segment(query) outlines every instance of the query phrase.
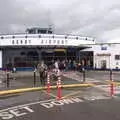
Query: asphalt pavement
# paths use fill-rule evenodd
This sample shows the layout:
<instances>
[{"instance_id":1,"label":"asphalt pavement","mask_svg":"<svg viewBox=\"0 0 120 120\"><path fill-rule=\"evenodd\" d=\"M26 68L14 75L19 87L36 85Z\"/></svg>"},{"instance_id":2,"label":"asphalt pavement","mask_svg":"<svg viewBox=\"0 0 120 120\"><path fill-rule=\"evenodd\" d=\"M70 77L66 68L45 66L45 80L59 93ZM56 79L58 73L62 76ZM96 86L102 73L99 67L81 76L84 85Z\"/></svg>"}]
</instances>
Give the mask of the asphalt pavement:
<instances>
[{"instance_id":1,"label":"asphalt pavement","mask_svg":"<svg viewBox=\"0 0 120 120\"><path fill-rule=\"evenodd\" d=\"M6 120L4 119L11 120L36 120L41 120L39 119L46 120L74 120L72 119L78 120L82 119L83 120L107 120L105 119L112 120L119 120L120 118L120 113L119 115L120 107L120 99L119 97L115 97L115 98L104 95L96 94L96 96L94 95L90 95L85 93L83 97L80 93L78 96L78 94L71 97L68 97L57 100L55 96L51 96L51 98L49 99L47 99L47 95L46 95L45 91L38 91L36 92L24 93L17 96L2 98L0 102L0 120ZM95 91L96 91L96 89L92 90Z\"/></svg>"},{"instance_id":2,"label":"asphalt pavement","mask_svg":"<svg viewBox=\"0 0 120 120\"><path fill-rule=\"evenodd\" d=\"M0 96L0 120L17 120L41 120L39 119L46 120L74 120L72 119L78 120L82 119L83 120L120 120L120 114L119 116L120 107L120 96L119 98L120 93L118 91L118 95L111 96L110 92L110 88L108 84L107 80L109 80L109 72L107 71L86 71L86 79L85 83L94 83L95 85L96 86L88 87L77 87L71 88L61 89L61 99L58 99L58 89L56 89L50 90L49 96L47 90L43 90L31 92L20 93L9 95L4 96ZM4 87L5 83L4 82L2 87L2 84L0 88L2 90L21 88L32 87L34 86L34 80L33 72L18 72L14 74L15 79L11 80L9 88ZM66 85L67 84L83 84L83 73L73 71L69 71L62 74L62 84ZM41 86L38 75L36 78L36 84L35 86ZM119 80L119 73L115 73L113 74L117 81ZM57 84L55 83L57 82L53 83L51 84Z\"/></svg>"}]
</instances>

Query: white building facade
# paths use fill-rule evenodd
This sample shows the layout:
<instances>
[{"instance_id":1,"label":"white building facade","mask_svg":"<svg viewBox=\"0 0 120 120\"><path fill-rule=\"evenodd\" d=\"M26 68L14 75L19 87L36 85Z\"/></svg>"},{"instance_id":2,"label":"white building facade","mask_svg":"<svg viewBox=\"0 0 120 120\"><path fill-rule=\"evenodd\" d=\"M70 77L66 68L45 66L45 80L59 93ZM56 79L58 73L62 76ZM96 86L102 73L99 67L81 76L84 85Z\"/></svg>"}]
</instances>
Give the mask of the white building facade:
<instances>
[{"instance_id":1,"label":"white building facade","mask_svg":"<svg viewBox=\"0 0 120 120\"><path fill-rule=\"evenodd\" d=\"M106 44L104 45L96 45L91 48L91 51L92 49L94 53L93 57L94 55L94 63L93 61L94 65L94 68L101 69L120 69L120 44Z\"/></svg>"},{"instance_id":2,"label":"white building facade","mask_svg":"<svg viewBox=\"0 0 120 120\"><path fill-rule=\"evenodd\" d=\"M47 61L51 61L56 57L56 59L59 58L62 60L65 59L78 59L79 54L78 56L80 50L83 49L87 48L88 45L95 44L95 40L93 38L89 37L84 37L72 35L66 35L48 34L18 34L14 35L0 35L0 68L4 68L9 65L9 66L22 67L33 67L33 62L38 62L43 59ZM62 50L66 51L66 52L58 54L59 56L54 55L56 54L54 51L60 51L58 50ZM75 51L74 54L69 50Z\"/></svg>"}]
</instances>

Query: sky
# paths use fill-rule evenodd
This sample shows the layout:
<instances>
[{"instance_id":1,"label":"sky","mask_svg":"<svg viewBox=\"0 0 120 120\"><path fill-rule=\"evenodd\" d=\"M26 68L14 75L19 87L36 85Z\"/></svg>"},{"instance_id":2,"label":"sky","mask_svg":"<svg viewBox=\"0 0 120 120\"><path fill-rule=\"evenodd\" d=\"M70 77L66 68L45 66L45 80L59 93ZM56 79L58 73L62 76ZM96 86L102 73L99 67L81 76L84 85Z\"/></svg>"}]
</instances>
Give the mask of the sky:
<instances>
[{"instance_id":1,"label":"sky","mask_svg":"<svg viewBox=\"0 0 120 120\"><path fill-rule=\"evenodd\" d=\"M112 41L120 41L120 0L0 0L0 32L1 34L12 33L24 33L27 28L36 27L47 27L52 24L55 33L60 34L73 34L77 35L94 37L97 41L101 42Z\"/></svg>"}]
</instances>

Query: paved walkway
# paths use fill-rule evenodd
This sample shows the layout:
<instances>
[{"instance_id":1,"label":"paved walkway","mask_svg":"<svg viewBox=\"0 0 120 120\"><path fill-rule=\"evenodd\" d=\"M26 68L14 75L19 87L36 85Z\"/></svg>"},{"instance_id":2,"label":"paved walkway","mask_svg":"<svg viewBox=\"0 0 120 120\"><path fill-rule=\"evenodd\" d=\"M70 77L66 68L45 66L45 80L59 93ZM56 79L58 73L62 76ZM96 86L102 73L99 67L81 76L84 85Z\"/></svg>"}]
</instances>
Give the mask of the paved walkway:
<instances>
[{"instance_id":1,"label":"paved walkway","mask_svg":"<svg viewBox=\"0 0 120 120\"><path fill-rule=\"evenodd\" d=\"M4 71L0 71L0 90L13 89L19 88L32 87L34 86L33 81L34 83L34 73L32 72L17 72L13 74L14 73L10 73L11 75L11 77L15 77L16 79L17 80L11 79L10 82L10 86L8 89L5 82L2 81L6 81L7 77L6 79L7 73ZM83 73L76 71L69 71L65 72L62 72L62 75L64 78L63 84L70 84L81 83L83 80ZM109 89L108 84L104 79L104 81L93 79L95 78L91 78L87 76L86 79L86 83L91 83L95 84L100 88L105 90L105 91L109 91ZM37 80L36 85L39 86L40 86L39 76L37 73ZM118 92L119 90L120 92L120 88L116 88L119 89ZM108 86L106 87L103 86ZM106 90L107 88L108 90Z\"/></svg>"},{"instance_id":2,"label":"paved walkway","mask_svg":"<svg viewBox=\"0 0 120 120\"><path fill-rule=\"evenodd\" d=\"M77 71L70 71L68 72L62 74L62 75L67 78L69 78L75 80L79 82L83 82L83 73L81 73ZM86 81L85 82L97 84L104 84L106 83L102 81L102 82L99 80L97 80L93 78L86 77L85 79Z\"/></svg>"}]
</instances>

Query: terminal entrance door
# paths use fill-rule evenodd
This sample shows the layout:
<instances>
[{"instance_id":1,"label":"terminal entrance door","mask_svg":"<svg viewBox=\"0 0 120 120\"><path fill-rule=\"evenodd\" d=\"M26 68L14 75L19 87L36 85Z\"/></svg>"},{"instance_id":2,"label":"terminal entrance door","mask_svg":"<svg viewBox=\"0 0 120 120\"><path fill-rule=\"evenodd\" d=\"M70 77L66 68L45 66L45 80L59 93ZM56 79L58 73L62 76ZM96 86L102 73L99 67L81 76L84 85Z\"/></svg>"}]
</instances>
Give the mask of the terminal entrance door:
<instances>
[{"instance_id":1,"label":"terminal entrance door","mask_svg":"<svg viewBox=\"0 0 120 120\"><path fill-rule=\"evenodd\" d=\"M51 65L54 59L54 52L47 52L43 51L41 54L41 58L47 65Z\"/></svg>"},{"instance_id":2,"label":"terminal entrance door","mask_svg":"<svg viewBox=\"0 0 120 120\"><path fill-rule=\"evenodd\" d=\"M54 54L54 59L57 60L63 61L63 60L67 59L66 50L67 49L55 49Z\"/></svg>"},{"instance_id":3,"label":"terminal entrance door","mask_svg":"<svg viewBox=\"0 0 120 120\"><path fill-rule=\"evenodd\" d=\"M45 50L41 52L41 59L44 60L45 63L49 65L53 64L53 62L57 60L61 61L68 60L76 60L76 51L75 50L73 51L72 49L72 51L68 49L51 49L49 50Z\"/></svg>"},{"instance_id":4,"label":"terminal entrance door","mask_svg":"<svg viewBox=\"0 0 120 120\"><path fill-rule=\"evenodd\" d=\"M80 54L80 59L79 60L82 64L84 61L84 64L82 65L87 66L93 67L93 52L91 51L81 51Z\"/></svg>"},{"instance_id":5,"label":"terminal entrance door","mask_svg":"<svg viewBox=\"0 0 120 120\"><path fill-rule=\"evenodd\" d=\"M56 60L58 60L62 61L66 59L66 52L64 51L53 50L51 51L42 51L41 54L41 59L48 65L54 64L52 63Z\"/></svg>"}]
</instances>

